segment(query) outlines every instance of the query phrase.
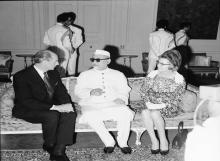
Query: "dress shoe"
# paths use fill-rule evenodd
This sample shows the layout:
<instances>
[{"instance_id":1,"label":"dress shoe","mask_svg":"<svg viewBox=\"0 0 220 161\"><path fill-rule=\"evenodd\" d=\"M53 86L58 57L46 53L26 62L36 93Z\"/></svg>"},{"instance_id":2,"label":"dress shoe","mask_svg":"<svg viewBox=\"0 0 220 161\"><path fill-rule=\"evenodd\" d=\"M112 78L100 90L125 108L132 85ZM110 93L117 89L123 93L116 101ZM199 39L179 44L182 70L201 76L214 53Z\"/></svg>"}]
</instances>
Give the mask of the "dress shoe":
<instances>
[{"instance_id":1,"label":"dress shoe","mask_svg":"<svg viewBox=\"0 0 220 161\"><path fill-rule=\"evenodd\" d=\"M70 161L66 154L61 155L57 155L51 154L50 157L50 161Z\"/></svg>"},{"instance_id":2,"label":"dress shoe","mask_svg":"<svg viewBox=\"0 0 220 161\"><path fill-rule=\"evenodd\" d=\"M169 153L169 149L167 150L160 150L160 154L163 155L167 155Z\"/></svg>"},{"instance_id":3,"label":"dress shoe","mask_svg":"<svg viewBox=\"0 0 220 161\"><path fill-rule=\"evenodd\" d=\"M43 145L43 150L46 151L51 154L52 153L54 148L54 144L48 144L50 145L44 144Z\"/></svg>"},{"instance_id":4,"label":"dress shoe","mask_svg":"<svg viewBox=\"0 0 220 161\"><path fill-rule=\"evenodd\" d=\"M156 150L151 149L151 154L158 154L160 151L160 149L156 149Z\"/></svg>"},{"instance_id":5,"label":"dress shoe","mask_svg":"<svg viewBox=\"0 0 220 161\"><path fill-rule=\"evenodd\" d=\"M110 146L106 147L104 147L103 151L104 149L104 153L112 153L114 150L115 146L112 147Z\"/></svg>"},{"instance_id":6,"label":"dress shoe","mask_svg":"<svg viewBox=\"0 0 220 161\"><path fill-rule=\"evenodd\" d=\"M132 150L131 147L127 146L129 147L120 147L122 153L125 154L131 154Z\"/></svg>"}]
</instances>

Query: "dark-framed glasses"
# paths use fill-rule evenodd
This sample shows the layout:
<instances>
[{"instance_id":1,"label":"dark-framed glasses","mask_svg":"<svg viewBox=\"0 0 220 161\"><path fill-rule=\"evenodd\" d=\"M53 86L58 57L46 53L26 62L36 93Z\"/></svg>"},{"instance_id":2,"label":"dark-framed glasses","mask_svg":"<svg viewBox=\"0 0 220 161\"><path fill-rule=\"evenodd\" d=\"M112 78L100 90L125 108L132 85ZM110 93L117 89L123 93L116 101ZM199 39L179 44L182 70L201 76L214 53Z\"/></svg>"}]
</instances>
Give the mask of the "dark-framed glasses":
<instances>
[{"instance_id":1,"label":"dark-framed glasses","mask_svg":"<svg viewBox=\"0 0 220 161\"><path fill-rule=\"evenodd\" d=\"M170 63L166 63L160 62L158 59L157 64L164 65L172 65Z\"/></svg>"},{"instance_id":2,"label":"dark-framed glasses","mask_svg":"<svg viewBox=\"0 0 220 161\"><path fill-rule=\"evenodd\" d=\"M104 59L98 58L90 58L91 63L92 62L97 61L95 62L100 62L102 60L107 60L111 58L102 58Z\"/></svg>"}]
</instances>

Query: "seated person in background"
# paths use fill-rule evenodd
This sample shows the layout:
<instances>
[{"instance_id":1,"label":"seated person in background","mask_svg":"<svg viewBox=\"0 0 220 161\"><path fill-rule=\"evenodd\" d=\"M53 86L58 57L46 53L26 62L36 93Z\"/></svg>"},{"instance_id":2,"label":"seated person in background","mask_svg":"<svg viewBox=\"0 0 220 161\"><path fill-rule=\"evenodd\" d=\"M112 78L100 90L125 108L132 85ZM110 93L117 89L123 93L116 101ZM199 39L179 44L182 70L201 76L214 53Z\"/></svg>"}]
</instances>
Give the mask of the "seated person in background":
<instances>
[{"instance_id":1,"label":"seated person in background","mask_svg":"<svg viewBox=\"0 0 220 161\"><path fill-rule=\"evenodd\" d=\"M177 71L181 63L181 56L179 52L175 50L169 50L160 55L157 64L158 70L152 71L146 76L145 81L140 91L141 95L144 100L146 105L145 108L147 109L143 109L141 113L146 127L152 143L151 152L153 154L161 153L162 155L166 155L169 151L169 147L167 139L165 133L165 126L164 117L168 117L168 118L177 116L181 111L179 107L183 93L184 95L185 88L185 82L183 76L178 73ZM158 132L160 141L158 141L154 131L154 125Z\"/></svg>"},{"instance_id":2,"label":"seated person in background","mask_svg":"<svg viewBox=\"0 0 220 161\"><path fill-rule=\"evenodd\" d=\"M92 58L91 59L93 68L80 74L77 80L77 83L75 87L75 93L80 99L79 104L81 107L82 112L82 116L79 121L83 123L88 123L95 131L99 136L105 145L104 152L107 153L111 153L114 151L115 145L118 145L124 154L131 154L132 150L127 143L129 137L130 129L130 124L134 116L134 112L127 106L128 102L129 93L131 89L128 85L127 80L123 73L119 72L119 71L108 68L108 65L111 61L110 57L110 53L104 50L96 50ZM105 126L104 121L113 120L117 121L117 127L118 131L117 140L117 144L112 136L108 131Z\"/></svg>"},{"instance_id":3,"label":"seated person in background","mask_svg":"<svg viewBox=\"0 0 220 161\"><path fill-rule=\"evenodd\" d=\"M75 128L74 125L75 125L76 113L75 113L69 96L66 89L62 83L58 73L54 69L57 64L58 66L58 56L54 53L48 50L41 50L34 55L34 65L16 73L13 77L13 85L15 93L15 104L12 113L14 117L19 118L32 123L42 123L43 138L44 140L43 149L50 153L50 160L57 161L69 161L69 160L65 153L66 145L70 145L73 144L73 136Z\"/></svg>"}]
</instances>

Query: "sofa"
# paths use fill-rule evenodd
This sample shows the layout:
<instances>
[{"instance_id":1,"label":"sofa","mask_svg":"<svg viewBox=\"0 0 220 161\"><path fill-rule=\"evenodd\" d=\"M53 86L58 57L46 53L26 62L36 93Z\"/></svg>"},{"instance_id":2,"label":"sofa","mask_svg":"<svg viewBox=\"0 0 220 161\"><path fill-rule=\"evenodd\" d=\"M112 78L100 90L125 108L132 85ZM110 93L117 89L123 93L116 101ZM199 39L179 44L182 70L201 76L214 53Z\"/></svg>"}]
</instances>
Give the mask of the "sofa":
<instances>
[{"instance_id":1,"label":"sofa","mask_svg":"<svg viewBox=\"0 0 220 161\"><path fill-rule=\"evenodd\" d=\"M38 133L42 133L41 126L40 124L35 124L29 123L23 120L12 117L12 110L14 103L13 104L14 96L14 92L13 88L12 83L0 83L0 96L1 118L1 134L23 134ZM193 114L197 104L199 101L198 92L198 88L191 85L187 85L187 89L184 95L182 100L181 107L183 109L184 113L173 118L165 118L166 124L166 129L177 129L180 121L183 121L184 127L188 129L193 128ZM138 77L136 78L128 78L128 83L132 90L131 90L129 98L129 107L136 112L135 117L131 124L131 131L134 131L136 134L136 146L141 144L140 140L141 136L146 129L142 120L139 110L144 104L138 91L141 87L144 81L144 77ZM77 113L77 119L81 117L80 107L77 103L79 99L74 93L74 88L78 77L67 77L61 79L71 97L72 101L75 102L76 109ZM76 132L92 132L93 130L86 124L81 124L76 121ZM105 124L109 131L117 131L117 123L111 120L107 120Z\"/></svg>"}]
</instances>

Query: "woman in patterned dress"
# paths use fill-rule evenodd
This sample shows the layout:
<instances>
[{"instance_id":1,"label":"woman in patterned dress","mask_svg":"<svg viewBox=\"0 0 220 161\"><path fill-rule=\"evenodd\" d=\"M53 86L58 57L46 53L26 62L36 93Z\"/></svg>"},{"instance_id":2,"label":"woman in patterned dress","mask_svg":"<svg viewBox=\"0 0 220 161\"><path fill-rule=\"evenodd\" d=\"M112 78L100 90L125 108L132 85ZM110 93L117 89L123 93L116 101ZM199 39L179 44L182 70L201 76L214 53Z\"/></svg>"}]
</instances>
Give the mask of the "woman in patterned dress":
<instances>
[{"instance_id":1,"label":"woman in patterned dress","mask_svg":"<svg viewBox=\"0 0 220 161\"><path fill-rule=\"evenodd\" d=\"M186 83L185 82L184 77L177 72L178 69L181 64L181 57L180 53L176 50L168 50L161 55L158 60L157 65L158 69L153 71L148 74L142 87L140 90L141 95L145 103L145 109L142 110L141 113L146 127L152 143L151 149L151 153L154 154L160 153L160 154L164 155L168 154L169 150L169 146L168 141L165 134L165 124L164 117L170 118L176 116L182 112L180 105L182 96L185 91L185 87ZM154 131L154 125L158 131L159 137L159 141L157 138Z\"/></svg>"}]
</instances>

